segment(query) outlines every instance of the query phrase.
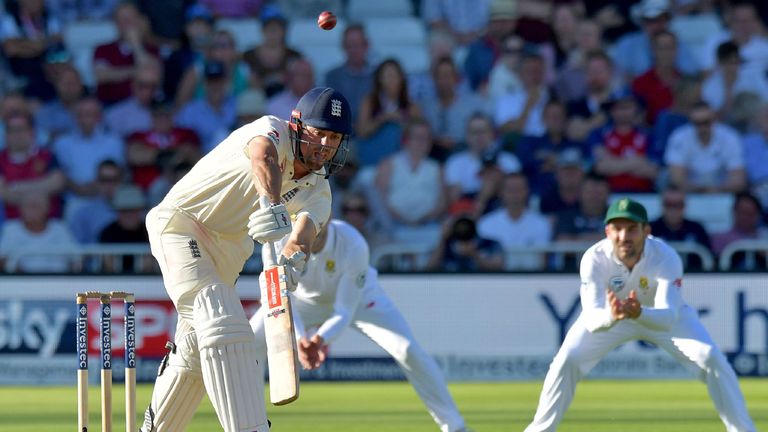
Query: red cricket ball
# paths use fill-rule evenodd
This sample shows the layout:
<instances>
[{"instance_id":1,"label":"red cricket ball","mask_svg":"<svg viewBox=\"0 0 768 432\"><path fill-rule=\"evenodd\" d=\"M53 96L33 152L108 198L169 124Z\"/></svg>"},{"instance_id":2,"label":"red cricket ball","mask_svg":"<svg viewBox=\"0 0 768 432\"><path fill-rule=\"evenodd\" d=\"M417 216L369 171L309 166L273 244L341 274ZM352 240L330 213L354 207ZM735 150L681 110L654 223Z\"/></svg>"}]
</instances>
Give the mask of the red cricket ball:
<instances>
[{"instance_id":1,"label":"red cricket ball","mask_svg":"<svg viewBox=\"0 0 768 432\"><path fill-rule=\"evenodd\" d=\"M323 11L318 17L318 26L322 29L327 30L331 30L336 26L337 22L337 18L332 12L328 11Z\"/></svg>"}]
</instances>

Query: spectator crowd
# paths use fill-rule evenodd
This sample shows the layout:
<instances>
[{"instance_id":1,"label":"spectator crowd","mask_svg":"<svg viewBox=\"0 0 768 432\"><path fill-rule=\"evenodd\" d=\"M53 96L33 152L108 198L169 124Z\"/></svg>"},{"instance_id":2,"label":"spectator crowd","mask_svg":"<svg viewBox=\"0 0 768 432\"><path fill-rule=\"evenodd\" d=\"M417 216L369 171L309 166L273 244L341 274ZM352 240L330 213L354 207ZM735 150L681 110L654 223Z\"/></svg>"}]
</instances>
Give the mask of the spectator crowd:
<instances>
[{"instance_id":1,"label":"spectator crowd","mask_svg":"<svg viewBox=\"0 0 768 432\"><path fill-rule=\"evenodd\" d=\"M603 237L603 216L613 196L640 193L661 203L658 218L652 222L652 233L670 241L696 243L716 257L739 239L768 239L768 37L768 2L726 0L403 0L408 8L389 22L417 23L424 35L424 68L414 58L377 50L382 33L370 33L375 16L361 19L351 12L360 0L214 0L130 1L4 0L0 20L0 272L76 272L81 265L65 255L41 258L34 251L83 245L148 242L143 217L196 162L236 128L266 114L287 118L303 93L318 85L331 86L346 95L354 111L355 133L351 140L352 156L340 173L332 178L335 217L349 221L365 235L373 248L418 244L429 252L420 269L443 271L535 271L575 268L576 255L525 251L559 242L592 242ZM289 30L300 21L312 21L323 8L339 15L339 64L321 65L312 46L290 46ZM732 226L713 230L705 220L692 220L685 207L692 197L730 197ZM91 23L109 24L115 38L93 48L85 62L65 36L68 30ZM152 261L126 256L103 267L103 271L155 271ZM765 252L735 254L733 269L767 269ZM221 23L251 23L261 30L257 41L244 45L252 35ZM685 261L688 269L702 269L701 259L690 254Z\"/></svg>"}]
</instances>

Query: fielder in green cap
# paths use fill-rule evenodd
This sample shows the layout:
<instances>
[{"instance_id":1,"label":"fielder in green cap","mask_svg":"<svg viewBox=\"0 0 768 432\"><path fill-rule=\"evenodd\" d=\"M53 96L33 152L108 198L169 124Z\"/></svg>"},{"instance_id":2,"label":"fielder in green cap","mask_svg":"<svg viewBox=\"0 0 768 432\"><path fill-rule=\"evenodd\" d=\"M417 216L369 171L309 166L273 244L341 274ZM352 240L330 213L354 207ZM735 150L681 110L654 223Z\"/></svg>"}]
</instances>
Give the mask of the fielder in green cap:
<instances>
[{"instance_id":1,"label":"fielder in green cap","mask_svg":"<svg viewBox=\"0 0 768 432\"><path fill-rule=\"evenodd\" d=\"M648 224L647 212L642 204L629 198L623 198L611 204L606 213L605 222L607 224L612 220L621 218L630 220L641 223Z\"/></svg>"},{"instance_id":2,"label":"fielder in green cap","mask_svg":"<svg viewBox=\"0 0 768 432\"><path fill-rule=\"evenodd\" d=\"M577 383L613 349L631 340L645 340L666 351L686 368L697 372L697 377L704 382L721 420L728 431L752 432L756 430L739 387L738 379L727 360L698 318L696 310L686 304L679 291L684 282L682 261L676 251L662 240L651 236L646 209L639 203L627 197L611 203L605 217L605 239L599 241L584 253L580 268L580 296L582 311L568 332L547 373L535 416L524 432L555 432L574 396Z\"/></svg>"}]
</instances>

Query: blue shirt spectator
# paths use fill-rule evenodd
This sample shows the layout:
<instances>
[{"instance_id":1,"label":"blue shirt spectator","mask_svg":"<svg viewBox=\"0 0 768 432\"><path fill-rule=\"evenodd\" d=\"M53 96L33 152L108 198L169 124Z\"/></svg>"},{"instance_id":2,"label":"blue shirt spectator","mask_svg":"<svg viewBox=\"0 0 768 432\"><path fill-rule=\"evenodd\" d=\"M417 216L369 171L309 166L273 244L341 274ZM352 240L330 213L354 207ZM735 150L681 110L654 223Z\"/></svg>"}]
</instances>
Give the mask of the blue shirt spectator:
<instances>
[{"instance_id":1,"label":"blue shirt spectator","mask_svg":"<svg viewBox=\"0 0 768 432\"><path fill-rule=\"evenodd\" d=\"M124 171L114 160L104 160L98 166L98 172L96 180L97 196L76 210L68 222L70 230L79 244L93 244L98 242L99 235L104 228L116 219L117 214L111 203L118 186L124 182Z\"/></svg>"},{"instance_id":2,"label":"blue shirt spectator","mask_svg":"<svg viewBox=\"0 0 768 432\"><path fill-rule=\"evenodd\" d=\"M671 12L668 3L651 0L643 0L632 8L632 17L641 28L641 30L625 35L618 40L611 51L611 55L618 69L631 78L635 78L650 69L653 64L651 40L653 35L663 30L669 30L669 25L671 18ZM678 47L676 67L685 74L695 74L700 70L700 66L690 47L681 40Z\"/></svg>"},{"instance_id":3,"label":"blue shirt spectator","mask_svg":"<svg viewBox=\"0 0 768 432\"><path fill-rule=\"evenodd\" d=\"M477 90L486 84L489 78L491 70L498 59L502 49L503 39L514 30L516 17L514 2L504 2L494 1L490 6L490 15L485 34L469 45L464 65L464 71L472 89Z\"/></svg>"},{"instance_id":4,"label":"blue shirt spectator","mask_svg":"<svg viewBox=\"0 0 768 432\"><path fill-rule=\"evenodd\" d=\"M465 45L476 38L488 24L491 1L487 0L423 0L421 4L421 15L431 29L447 29L454 35L460 45Z\"/></svg>"},{"instance_id":5,"label":"blue shirt spectator","mask_svg":"<svg viewBox=\"0 0 768 432\"><path fill-rule=\"evenodd\" d=\"M518 144L515 153L522 165L523 172L529 180L532 192L540 196L556 187L555 171L560 159L564 156L573 159L578 159L580 164L583 157L583 144L569 139L565 135L566 115L565 106L561 102L551 101L545 106L542 116L546 131L542 136L524 136ZM573 153L566 156L566 152Z\"/></svg>"},{"instance_id":6,"label":"blue shirt spectator","mask_svg":"<svg viewBox=\"0 0 768 432\"><path fill-rule=\"evenodd\" d=\"M124 160L124 143L119 137L105 130L98 122L100 115L100 105L96 99L90 97L85 101L79 101L76 115L80 119L86 117L92 118L95 123L87 130L82 127L83 121L77 120L81 125L77 131L62 136L54 142L54 152L69 180L77 184L83 184L92 182L96 179L98 163L108 159L114 160L121 164Z\"/></svg>"},{"instance_id":7,"label":"blue shirt spectator","mask_svg":"<svg viewBox=\"0 0 768 432\"><path fill-rule=\"evenodd\" d=\"M467 90L462 91L460 75L451 57L441 57L432 65L432 72L436 90L435 94L420 101L424 116L434 131L436 142L431 156L440 161L446 160L449 155L457 151L459 144L463 141L469 120L476 112L483 112L492 116L492 107L476 94Z\"/></svg>"},{"instance_id":8,"label":"blue shirt spectator","mask_svg":"<svg viewBox=\"0 0 768 432\"><path fill-rule=\"evenodd\" d=\"M200 139L204 152L208 152L217 145L222 135L232 130L237 121L237 100L228 90L228 82L223 63L209 62L205 67L205 82L206 92L204 98L194 100L186 104L176 116L175 123L179 126L194 130Z\"/></svg>"},{"instance_id":9,"label":"blue shirt spectator","mask_svg":"<svg viewBox=\"0 0 768 432\"><path fill-rule=\"evenodd\" d=\"M756 122L757 130L746 135L743 139L743 144L746 176L749 188L752 192L760 201L764 210L768 209L768 105L764 105L759 110L756 117Z\"/></svg>"},{"instance_id":10,"label":"blue shirt spectator","mask_svg":"<svg viewBox=\"0 0 768 432\"><path fill-rule=\"evenodd\" d=\"M57 137L65 133L71 132L77 128L74 112L74 107L77 102L82 96L84 89L79 73L73 66L65 66L60 68L56 77L54 77L54 84L56 91L56 98L46 103L42 104L35 114L35 121L38 131L45 133L49 138L46 143L52 142Z\"/></svg>"},{"instance_id":11,"label":"blue shirt spectator","mask_svg":"<svg viewBox=\"0 0 768 432\"><path fill-rule=\"evenodd\" d=\"M353 122L356 121L361 102L371 89L373 81L373 68L368 60L369 43L363 26L358 24L352 24L345 29L342 41L342 47L346 56L345 62L327 72L325 79L325 85L340 91L346 97L350 104Z\"/></svg>"},{"instance_id":12,"label":"blue shirt spectator","mask_svg":"<svg viewBox=\"0 0 768 432\"><path fill-rule=\"evenodd\" d=\"M97 193L96 180L99 164L106 160L113 160L120 164L124 163L125 148L122 139L106 130L101 122L102 114L100 101L93 96L85 96L77 103L75 109L78 126L76 131L60 136L53 144L53 151L59 162L69 184L64 213L65 219L69 220L74 214L77 208L83 205Z\"/></svg>"}]
</instances>

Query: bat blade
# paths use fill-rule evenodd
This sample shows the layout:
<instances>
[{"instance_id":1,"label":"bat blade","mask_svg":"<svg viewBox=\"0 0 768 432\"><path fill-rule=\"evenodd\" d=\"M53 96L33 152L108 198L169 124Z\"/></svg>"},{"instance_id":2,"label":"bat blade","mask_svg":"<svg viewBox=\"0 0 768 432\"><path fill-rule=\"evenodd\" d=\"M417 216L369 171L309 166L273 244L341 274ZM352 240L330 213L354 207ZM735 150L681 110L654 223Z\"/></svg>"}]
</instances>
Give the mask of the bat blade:
<instances>
[{"instance_id":1,"label":"bat blade","mask_svg":"<svg viewBox=\"0 0 768 432\"><path fill-rule=\"evenodd\" d=\"M284 405L296 400L299 395L299 374L297 350L291 305L288 295L287 277L283 266L270 266L265 271L266 284L262 288L262 307L267 308L264 317L264 325L267 348L271 403L275 405Z\"/></svg>"}]
</instances>

